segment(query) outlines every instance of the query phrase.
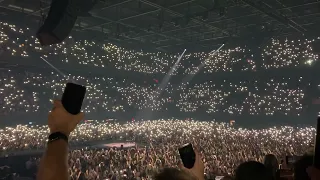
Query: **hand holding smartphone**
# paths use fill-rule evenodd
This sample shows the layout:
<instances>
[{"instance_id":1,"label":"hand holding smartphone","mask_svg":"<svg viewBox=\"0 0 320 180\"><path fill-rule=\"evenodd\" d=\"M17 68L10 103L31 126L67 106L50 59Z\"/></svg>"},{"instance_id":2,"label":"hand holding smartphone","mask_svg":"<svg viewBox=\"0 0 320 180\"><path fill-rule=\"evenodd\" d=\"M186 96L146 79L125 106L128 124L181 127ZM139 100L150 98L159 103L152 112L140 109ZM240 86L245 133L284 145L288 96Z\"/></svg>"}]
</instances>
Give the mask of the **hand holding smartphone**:
<instances>
[{"instance_id":1,"label":"hand holding smartphone","mask_svg":"<svg viewBox=\"0 0 320 180\"><path fill-rule=\"evenodd\" d=\"M71 114L76 115L80 113L83 101L85 97L86 92L86 88L87 87L72 83L67 83L61 100L62 104L67 111Z\"/></svg>"},{"instance_id":2,"label":"hand holding smartphone","mask_svg":"<svg viewBox=\"0 0 320 180\"><path fill-rule=\"evenodd\" d=\"M193 168L195 164L196 159L196 155L192 145L193 144L189 143L184 145L180 148L179 147L179 152L182 162L184 166L185 167L189 169Z\"/></svg>"},{"instance_id":3,"label":"hand holding smartphone","mask_svg":"<svg viewBox=\"0 0 320 180\"><path fill-rule=\"evenodd\" d=\"M191 143L189 143L179 148L179 153L182 160L183 164L184 167L181 167L181 169L187 172L192 174L194 176L199 180L204 180L204 164L202 160L201 156L193 147Z\"/></svg>"}]
</instances>

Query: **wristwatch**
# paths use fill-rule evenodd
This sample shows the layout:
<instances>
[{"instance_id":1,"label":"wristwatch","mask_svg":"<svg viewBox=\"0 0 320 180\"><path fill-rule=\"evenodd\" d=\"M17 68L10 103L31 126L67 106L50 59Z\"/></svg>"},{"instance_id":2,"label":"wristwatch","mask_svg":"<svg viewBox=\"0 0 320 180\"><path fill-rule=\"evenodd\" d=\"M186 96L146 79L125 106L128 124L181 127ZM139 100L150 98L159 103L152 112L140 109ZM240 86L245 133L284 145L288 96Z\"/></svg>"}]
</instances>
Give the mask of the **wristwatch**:
<instances>
[{"instance_id":1,"label":"wristwatch","mask_svg":"<svg viewBox=\"0 0 320 180\"><path fill-rule=\"evenodd\" d=\"M68 144L68 137L64 134L60 132L57 132L50 134L48 138L48 143L50 143L60 139L62 139L66 141Z\"/></svg>"}]
</instances>

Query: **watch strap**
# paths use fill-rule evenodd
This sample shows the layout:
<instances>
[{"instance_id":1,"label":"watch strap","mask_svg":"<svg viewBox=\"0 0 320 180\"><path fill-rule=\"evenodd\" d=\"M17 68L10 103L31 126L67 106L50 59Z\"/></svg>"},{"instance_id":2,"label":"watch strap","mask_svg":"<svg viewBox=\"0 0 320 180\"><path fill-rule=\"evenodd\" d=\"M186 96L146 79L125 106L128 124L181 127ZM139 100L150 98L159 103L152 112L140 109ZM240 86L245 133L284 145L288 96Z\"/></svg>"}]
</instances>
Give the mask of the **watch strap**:
<instances>
[{"instance_id":1,"label":"watch strap","mask_svg":"<svg viewBox=\"0 0 320 180\"><path fill-rule=\"evenodd\" d=\"M64 141L68 142L68 137L64 134L60 132L56 132L51 134L50 134L48 138L48 143L54 142L55 141L61 139L66 140Z\"/></svg>"}]
</instances>

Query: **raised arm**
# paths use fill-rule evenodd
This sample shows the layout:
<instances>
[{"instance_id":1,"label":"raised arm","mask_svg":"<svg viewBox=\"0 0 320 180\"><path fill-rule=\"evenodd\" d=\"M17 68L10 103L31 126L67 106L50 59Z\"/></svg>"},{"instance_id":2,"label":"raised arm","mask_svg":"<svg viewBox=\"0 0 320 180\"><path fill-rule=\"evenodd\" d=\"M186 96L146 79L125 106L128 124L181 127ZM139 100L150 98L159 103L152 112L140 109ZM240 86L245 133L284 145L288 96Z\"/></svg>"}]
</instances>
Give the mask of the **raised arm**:
<instances>
[{"instance_id":1,"label":"raised arm","mask_svg":"<svg viewBox=\"0 0 320 180\"><path fill-rule=\"evenodd\" d=\"M41 159L39 169L37 175L37 180L67 180L69 179L67 158L68 160L68 139L70 134L76 127L79 122L83 119L84 115L83 112L77 115L73 115L67 112L64 108L60 101L55 101L54 106L52 110L49 114L48 121L48 126L50 131L50 135L48 140L48 144L45 153Z\"/></svg>"}]
</instances>

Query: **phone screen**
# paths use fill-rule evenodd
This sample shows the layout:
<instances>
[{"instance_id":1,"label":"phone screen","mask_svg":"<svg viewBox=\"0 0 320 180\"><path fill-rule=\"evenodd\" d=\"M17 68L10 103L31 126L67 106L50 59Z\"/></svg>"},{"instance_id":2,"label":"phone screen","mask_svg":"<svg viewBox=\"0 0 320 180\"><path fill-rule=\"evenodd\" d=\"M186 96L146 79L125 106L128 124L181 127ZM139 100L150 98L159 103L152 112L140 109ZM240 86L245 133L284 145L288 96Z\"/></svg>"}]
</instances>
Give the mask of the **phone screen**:
<instances>
[{"instance_id":1,"label":"phone screen","mask_svg":"<svg viewBox=\"0 0 320 180\"><path fill-rule=\"evenodd\" d=\"M300 159L302 157L300 156L286 156L286 163L289 168L293 168L294 163Z\"/></svg>"},{"instance_id":2,"label":"phone screen","mask_svg":"<svg viewBox=\"0 0 320 180\"><path fill-rule=\"evenodd\" d=\"M80 113L82 105L86 92L86 87L77 84L71 83L67 83L66 87L62 96L62 100L61 100L64 107L69 113L75 115L79 113Z\"/></svg>"},{"instance_id":3,"label":"phone screen","mask_svg":"<svg viewBox=\"0 0 320 180\"><path fill-rule=\"evenodd\" d=\"M180 148L179 149L179 153L184 166L185 167L189 169L190 169L194 166L195 162L195 157L196 159L195 155L196 156L191 143L189 143L185 145Z\"/></svg>"},{"instance_id":4,"label":"phone screen","mask_svg":"<svg viewBox=\"0 0 320 180\"><path fill-rule=\"evenodd\" d=\"M294 156L286 156L286 164L289 165L293 165L294 164L296 160Z\"/></svg>"},{"instance_id":5,"label":"phone screen","mask_svg":"<svg viewBox=\"0 0 320 180\"><path fill-rule=\"evenodd\" d=\"M215 180L222 180L224 177L225 176L216 176Z\"/></svg>"}]
</instances>

